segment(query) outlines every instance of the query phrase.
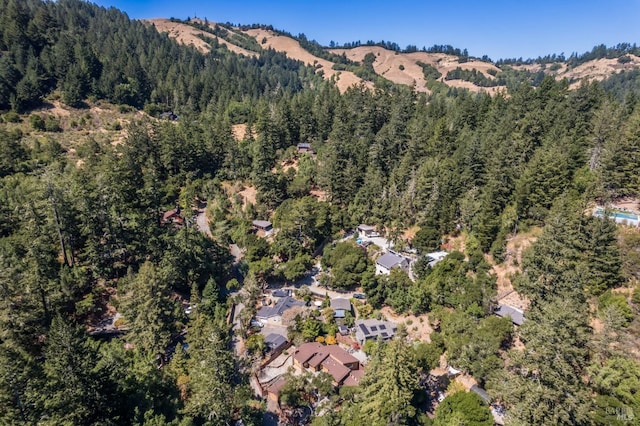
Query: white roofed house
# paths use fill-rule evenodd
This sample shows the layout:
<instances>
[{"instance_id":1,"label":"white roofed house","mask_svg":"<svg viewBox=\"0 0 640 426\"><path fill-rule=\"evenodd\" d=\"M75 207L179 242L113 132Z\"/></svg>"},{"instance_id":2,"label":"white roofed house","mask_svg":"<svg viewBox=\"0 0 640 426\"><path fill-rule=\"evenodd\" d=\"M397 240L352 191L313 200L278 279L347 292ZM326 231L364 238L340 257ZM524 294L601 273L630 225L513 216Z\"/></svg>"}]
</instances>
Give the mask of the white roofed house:
<instances>
[{"instance_id":1,"label":"white roofed house","mask_svg":"<svg viewBox=\"0 0 640 426\"><path fill-rule=\"evenodd\" d=\"M369 237L373 235L377 235L376 231L374 226L364 224L360 224L357 228L357 231L361 234L367 237Z\"/></svg>"},{"instance_id":2,"label":"white roofed house","mask_svg":"<svg viewBox=\"0 0 640 426\"><path fill-rule=\"evenodd\" d=\"M382 274L389 275L392 269L396 268L400 268L406 272L410 271L409 270L409 259L396 253L392 251L390 251L380 256L376 261L376 274L378 275Z\"/></svg>"},{"instance_id":3,"label":"white roofed house","mask_svg":"<svg viewBox=\"0 0 640 426\"><path fill-rule=\"evenodd\" d=\"M432 268L439 262L443 260L448 254L447 252L441 251L436 251L438 252L434 252L426 254L427 262L428 260L428 265Z\"/></svg>"}]
</instances>

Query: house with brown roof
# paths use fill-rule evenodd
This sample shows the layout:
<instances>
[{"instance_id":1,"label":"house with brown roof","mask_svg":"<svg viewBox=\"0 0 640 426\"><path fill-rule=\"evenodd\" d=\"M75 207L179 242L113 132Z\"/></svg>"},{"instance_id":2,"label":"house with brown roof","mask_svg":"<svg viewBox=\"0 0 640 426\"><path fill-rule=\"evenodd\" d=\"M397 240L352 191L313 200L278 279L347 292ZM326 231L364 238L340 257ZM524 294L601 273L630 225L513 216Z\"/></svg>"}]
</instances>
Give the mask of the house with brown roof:
<instances>
[{"instance_id":1,"label":"house with brown roof","mask_svg":"<svg viewBox=\"0 0 640 426\"><path fill-rule=\"evenodd\" d=\"M182 226L184 223L184 218L182 217L180 207L176 205L176 208L165 212L162 217L161 222L162 225L168 225L172 224L178 227Z\"/></svg>"},{"instance_id":2,"label":"house with brown roof","mask_svg":"<svg viewBox=\"0 0 640 426\"><path fill-rule=\"evenodd\" d=\"M280 393L286 384L285 378L281 376L268 386L266 390L268 399L269 398L277 403L279 401L279 397Z\"/></svg>"},{"instance_id":3,"label":"house with brown roof","mask_svg":"<svg viewBox=\"0 0 640 426\"><path fill-rule=\"evenodd\" d=\"M294 366L301 370L306 370L314 372L323 371L331 375L335 386L356 386L365 372L357 359L337 345L326 345L316 342L310 342L302 345L294 352L293 359Z\"/></svg>"}]
</instances>

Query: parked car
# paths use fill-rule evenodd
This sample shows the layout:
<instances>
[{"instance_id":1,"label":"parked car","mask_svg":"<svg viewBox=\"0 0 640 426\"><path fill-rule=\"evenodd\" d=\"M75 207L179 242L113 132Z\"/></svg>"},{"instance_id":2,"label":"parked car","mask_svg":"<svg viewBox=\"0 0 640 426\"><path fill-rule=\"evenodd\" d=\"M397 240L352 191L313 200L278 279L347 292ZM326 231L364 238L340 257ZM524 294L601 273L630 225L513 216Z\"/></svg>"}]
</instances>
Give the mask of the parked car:
<instances>
[{"instance_id":1,"label":"parked car","mask_svg":"<svg viewBox=\"0 0 640 426\"><path fill-rule=\"evenodd\" d=\"M250 322L250 326L252 327L256 327L263 328L264 326L264 325L261 321L254 319L253 318Z\"/></svg>"},{"instance_id":2,"label":"parked car","mask_svg":"<svg viewBox=\"0 0 640 426\"><path fill-rule=\"evenodd\" d=\"M362 293L354 293L353 296L353 298L362 300L365 299L366 299L366 294Z\"/></svg>"}]
</instances>

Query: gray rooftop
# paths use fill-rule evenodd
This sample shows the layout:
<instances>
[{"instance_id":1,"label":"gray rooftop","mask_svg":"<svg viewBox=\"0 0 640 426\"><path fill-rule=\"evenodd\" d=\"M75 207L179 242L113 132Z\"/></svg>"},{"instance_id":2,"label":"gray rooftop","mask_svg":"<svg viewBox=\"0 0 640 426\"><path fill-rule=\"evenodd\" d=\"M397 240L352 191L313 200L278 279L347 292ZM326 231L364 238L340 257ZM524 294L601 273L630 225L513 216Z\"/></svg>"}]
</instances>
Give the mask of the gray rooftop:
<instances>
[{"instance_id":1,"label":"gray rooftop","mask_svg":"<svg viewBox=\"0 0 640 426\"><path fill-rule=\"evenodd\" d=\"M272 292L272 296L275 297L285 297L290 296L291 292L289 289L277 289Z\"/></svg>"},{"instance_id":2,"label":"gray rooftop","mask_svg":"<svg viewBox=\"0 0 640 426\"><path fill-rule=\"evenodd\" d=\"M494 312L497 316L504 317L510 317L513 323L518 326L522 325L525 320L523 311L511 306L507 305L500 305Z\"/></svg>"},{"instance_id":3,"label":"gray rooftop","mask_svg":"<svg viewBox=\"0 0 640 426\"><path fill-rule=\"evenodd\" d=\"M361 341L371 339L376 340L379 336L384 340L392 339L397 329L397 325L395 323L373 319L366 319L364 320L358 320L355 322L356 330L356 337Z\"/></svg>"},{"instance_id":4,"label":"gray rooftop","mask_svg":"<svg viewBox=\"0 0 640 426\"><path fill-rule=\"evenodd\" d=\"M334 298L336 299L331 299L330 303L330 307L335 310L338 310L351 311L351 303L349 299L341 298Z\"/></svg>"},{"instance_id":5,"label":"gray rooftop","mask_svg":"<svg viewBox=\"0 0 640 426\"><path fill-rule=\"evenodd\" d=\"M252 224L257 227L260 228L266 228L264 229L271 227L272 225L270 221L262 220L253 220Z\"/></svg>"},{"instance_id":6,"label":"gray rooftop","mask_svg":"<svg viewBox=\"0 0 640 426\"><path fill-rule=\"evenodd\" d=\"M295 300L291 297L282 297L274 306L265 306L261 308L256 314L256 318L261 319L267 319L275 317L280 316L287 310L295 306L307 306L304 302Z\"/></svg>"},{"instance_id":7,"label":"gray rooftop","mask_svg":"<svg viewBox=\"0 0 640 426\"><path fill-rule=\"evenodd\" d=\"M379 265L389 270L397 266L401 266L403 262L407 261L407 259L395 253L391 252L387 252L377 259L376 262Z\"/></svg>"},{"instance_id":8,"label":"gray rooftop","mask_svg":"<svg viewBox=\"0 0 640 426\"><path fill-rule=\"evenodd\" d=\"M360 231L372 231L376 228L374 226L363 224L361 224L356 228Z\"/></svg>"},{"instance_id":9,"label":"gray rooftop","mask_svg":"<svg viewBox=\"0 0 640 426\"><path fill-rule=\"evenodd\" d=\"M265 337L265 345L271 350L275 350L279 348L283 345L287 343L287 339L283 336L279 334L275 333L271 333Z\"/></svg>"},{"instance_id":10,"label":"gray rooftop","mask_svg":"<svg viewBox=\"0 0 640 426\"><path fill-rule=\"evenodd\" d=\"M491 400L491 398L484 389L483 389L476 385L472 385L470 389L471 391L475 393L488 404L490 404Z\"/></svg>"}]
</instances>

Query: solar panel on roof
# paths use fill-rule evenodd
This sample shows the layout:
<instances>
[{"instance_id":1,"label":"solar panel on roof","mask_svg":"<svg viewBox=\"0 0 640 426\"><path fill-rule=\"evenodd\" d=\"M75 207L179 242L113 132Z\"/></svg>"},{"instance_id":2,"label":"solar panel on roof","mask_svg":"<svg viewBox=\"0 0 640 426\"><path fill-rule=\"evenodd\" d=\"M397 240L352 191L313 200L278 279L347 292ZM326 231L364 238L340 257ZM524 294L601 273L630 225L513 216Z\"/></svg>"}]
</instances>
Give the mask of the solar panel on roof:
<instances>
[{"instance_id":1,"label":"solar panel on roof","mask_svg":"<svg viewBox=\"0 0 640 426\"><path fill-rule=\"evenodd\" d=\"M365 336L370 334L369 331L364 324L359 324L359 327L364 334Z\"/></svg>"},{"instance_id":2,"label":"solar panel on roof","mask_svg":"<svg viewBox=\"0 0 640 426\"><path fill-rule=\"evenodd\" d=\"M380 324L379 327L380 330L385 330L386 328L387 327L383 324Z\"/></svg>"},{"instance_id":3,"label":"solar panel on roof","mask_svg":"<svg viewBox=\"0 0 640 426\"><path fill-rule=\"evenodd\" d=\"M387 338L388 336L389 335L385 332L383 332L381 333L382 337Z\"/></svg>"},{"instance_id":4,"label":"solar panel on roof","mask_svg":"<svg viewBox=\"0 0 640 426\"><path fill-rule=\"evenodd\" d=\"M374 332L378 331L377 326L371 326L370 329L373 333Z\"/></svg>"}]
</instances>

